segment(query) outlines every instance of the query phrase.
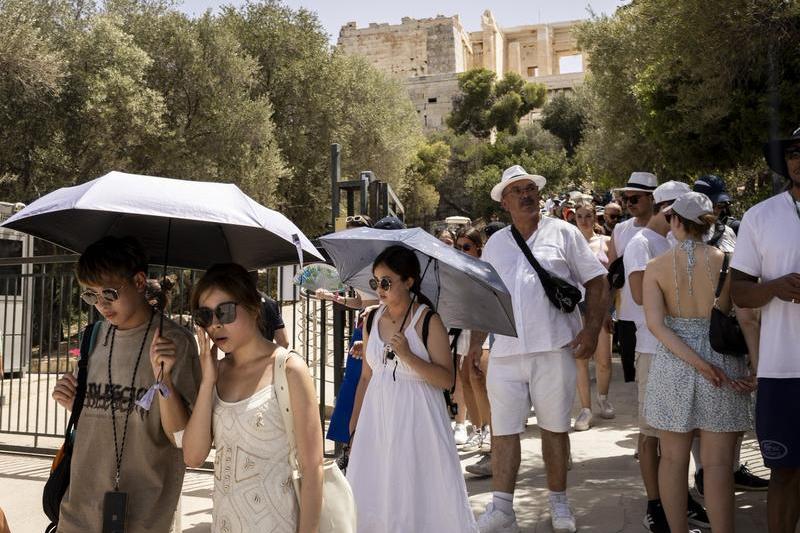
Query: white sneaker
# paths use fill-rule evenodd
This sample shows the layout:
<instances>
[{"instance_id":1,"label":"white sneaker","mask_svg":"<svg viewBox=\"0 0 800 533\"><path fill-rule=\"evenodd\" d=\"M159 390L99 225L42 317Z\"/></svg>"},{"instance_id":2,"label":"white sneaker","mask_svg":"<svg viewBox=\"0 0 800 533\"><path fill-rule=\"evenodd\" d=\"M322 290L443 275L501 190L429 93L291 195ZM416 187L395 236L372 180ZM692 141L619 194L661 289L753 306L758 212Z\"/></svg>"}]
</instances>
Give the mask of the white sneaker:
<instances>
[{"instance_id":1,"label":"white sneaker","mask_svg":"<svg viewBox=\"0 0 800 533\"><path fill-rule=\"evenodd\" d=\"M598 395L597 399L600 410L600 416L605 419L613 419L615 416L615 410L613 406L609 400L608 401L607 395Z\"/></svg>"},{"instance_id":2,"label":"white sneaker","mask_svg":"<svg viewBox=\"0 0 800 533\"><path fill-rule=\"evenodd\" d=\"M465 452L469 452L478 450L482 447L483 437L482 433L479 429L475 429L472 433L465 444L461 446L461 450Z\"/></svg>"},{"instance_id":3,"label":"white sneaker","mask_svg":"<svg viewBox=\"0 0 800 533\"><path fill-rule=\"evenodd\" d=\"M477 523L480 533L519 533L519 528L516 521L515 513L507 514L495 508L492 501L487 506L485 512L478 518Z\"/></svg>"},{"instance_id":4,"label":"white sneaker","mask_svg":"<svg viewBox=\"0 0 800 533\"><path fill-rule=\"evenodd\" d=\"M491 450L491 431L489 425L484 425L481 431L482 435L482 445L481 447L483 451L490 452Z\"/></svg>"},{"instance_id":5,"label":"white sneaker","mask_svg":"<svg viewBox=\"0 0 800 533\"><path fill-rule=\"evenodd\" d=\"M465 424L456 423L454 431L454 437L456 445L462 445L466 444L469 438L466 428Z\"/></svg>"},{"instance_id":6,"label":"white sneaker","mask_svg":"<svg viewBox=\"0 0 800 533\"><path fill-rule=\"evenodd\" d=\"M574 425L574 431L583 431L588 430L591 426L593 416L591 409L587 408L582 408L579 414L576 418Z\"/></svg>"},{"instance_id":7,"label":"white sneaker","mask_svg":"<svg viewBox=\"0 0 800 533\"><path fill-rule=\"evenodd\" d=\"M485 455L476 463L466 467L467 472L476 476L483 477L491 477L493 472L492 470L491 455Z\"/></svg>"},{"instance_id":8,"label":"white sneaker","mask_svg":"<svg viewBox=\"0 0 800 533\"><path fill-rule=\"evenodd\" d=\"M576 533L576 521L571 509L566 498L553 499L551 496L550 501L551 522L553 530L557 533Z\"/></svg>"}]
</instances>

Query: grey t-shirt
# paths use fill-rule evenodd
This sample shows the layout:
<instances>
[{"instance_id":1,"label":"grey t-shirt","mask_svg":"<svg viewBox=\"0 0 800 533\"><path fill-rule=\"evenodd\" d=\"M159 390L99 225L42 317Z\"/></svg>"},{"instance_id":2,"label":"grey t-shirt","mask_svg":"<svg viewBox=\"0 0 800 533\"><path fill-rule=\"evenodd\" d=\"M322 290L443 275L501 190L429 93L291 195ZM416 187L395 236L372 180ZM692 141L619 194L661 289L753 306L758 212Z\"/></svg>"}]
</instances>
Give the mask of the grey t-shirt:
<instances>
[{"instance_id":1,"label":"grey t-shirt","mask_svg":"<svg viewBox=\"0 0 800 533\"><path fill-rule=\"evenodd\" d=\"M182 486L185 468L182 451L173 445L161 427L158 398L154 399L149 412L134 404L153 384L155 379L149 358L149 349L160 318L154 314L132 390L131 383L133 371L147 325L115 333L111 369L112 385L109 384L108 368L111 339L108 322L102 323L89 361L86 397L76 433L71 468L70 485L62 501L58 533L102 532L102 509L105 492L112 491L115 472L115 451L110 398L115 397L118 442L121 447L126 412L131 410L121 468L120 491L128 493L127 533L169 532ZM177 360L172 372L173 385L188 407L194 404L201 375L195 340L187 330L165 317L163 335L177 343Z\"/></svg>"}]
</instances>

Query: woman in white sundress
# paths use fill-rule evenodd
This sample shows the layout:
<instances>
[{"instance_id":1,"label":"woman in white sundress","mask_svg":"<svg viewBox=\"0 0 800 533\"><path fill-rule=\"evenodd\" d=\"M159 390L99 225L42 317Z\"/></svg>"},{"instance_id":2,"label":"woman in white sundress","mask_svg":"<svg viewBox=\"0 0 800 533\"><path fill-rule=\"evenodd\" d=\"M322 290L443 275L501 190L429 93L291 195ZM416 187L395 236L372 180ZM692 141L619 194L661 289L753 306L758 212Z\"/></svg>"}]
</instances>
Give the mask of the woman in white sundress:
<instances>
[{"instance_id":1,"label":"woman in white sundress","mask_svg":"<svg viewBox=\"0 0 800 533\"><path fill-rule=\"evenodd\" d=\"M304 362L298 356L287 359L286 373L292 410L299 466L303 480L299 503L290 479L289 444L273 381L276 356L281 347L265 338L259 328L261 298L254 281L242 266L234 264L219 264L210 268L194 287L191 304L199 342L202 380L195 405L183 437L184 461L190 466L200 466L209 453L212 442L216 449L211 533L310 533L318 531L322 502L323 455L321 426L314 385ZM218 361L217 350L225 352L225 357Z\"/></svg>"},{"instance_id":2,"label":"woman in white sundress","mask_svg":"<svg viewBox=\"0 0 800 533\"><path fill-rule=\"evenodd\" d=\"M347 475L353 490L358 514L359 533L466 533L478 531L469 503L459 459L455 449L442 391L452 385L454 371L446 331L439 317L432 313L430 302L420 293L420 265L414 252L402 246L392 246L383 251L374 262L372 283L382 303L370 319L371 327L364 330L365 359L351 423L351 432L355 430ZM426 317L428 315L427 342L423 340Z\"/></svg>"}]
</instances>

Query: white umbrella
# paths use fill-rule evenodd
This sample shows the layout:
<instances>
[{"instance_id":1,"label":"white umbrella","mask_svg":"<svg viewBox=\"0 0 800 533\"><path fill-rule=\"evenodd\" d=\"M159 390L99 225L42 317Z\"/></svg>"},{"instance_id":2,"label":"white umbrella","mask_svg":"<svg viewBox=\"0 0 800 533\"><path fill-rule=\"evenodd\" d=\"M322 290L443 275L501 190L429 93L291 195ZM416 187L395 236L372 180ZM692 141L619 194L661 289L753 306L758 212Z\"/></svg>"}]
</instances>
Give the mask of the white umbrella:
<instances>
[{"instance_id":1,"label":"white umbrella","mask_svg":"<svg viewBox=\"0 0 800 533\"><path fill-rule=\"evenodd\" d=\"M39 237L79 253L92 243L107 235L137 237L146 249L152 264L169 262L170 266L189 268L206 268L216 263L235 261L249 270L269 266L298 263L302 251L302 262L325 261L308 238L285 216L257 203L232 184L190 181L115 172L80 185L58 189L36 200L1 225Z\"/></svg>"}]
</instances>

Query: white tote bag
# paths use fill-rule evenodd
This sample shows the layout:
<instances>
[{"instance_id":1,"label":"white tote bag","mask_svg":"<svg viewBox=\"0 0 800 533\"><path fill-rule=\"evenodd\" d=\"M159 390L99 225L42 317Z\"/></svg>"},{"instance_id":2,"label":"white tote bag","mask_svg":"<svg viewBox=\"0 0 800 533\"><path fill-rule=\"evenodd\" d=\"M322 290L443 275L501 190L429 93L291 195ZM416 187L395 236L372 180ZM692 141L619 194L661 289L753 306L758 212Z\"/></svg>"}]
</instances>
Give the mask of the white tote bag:
<instances>
[{"instance_id":1,"label":"white tote bag","mask_svg":"<svg viewBox=\"0 0 800 533\"><path fill-rule=\"evenodd\" d=\"M323 468L323 498L320 522L320 533L356 533L356 510L354 498L350 485L334 460L325 460ZM297 459L296 443L286 370L286 364L289 357L296 354L281 347L276 353L275 370L275 382L277 399L282 414L289 443L289 460L292 472L292 480L299 506L301 501L300 495L302 481Z\"/></svg>"}]
</instances>

